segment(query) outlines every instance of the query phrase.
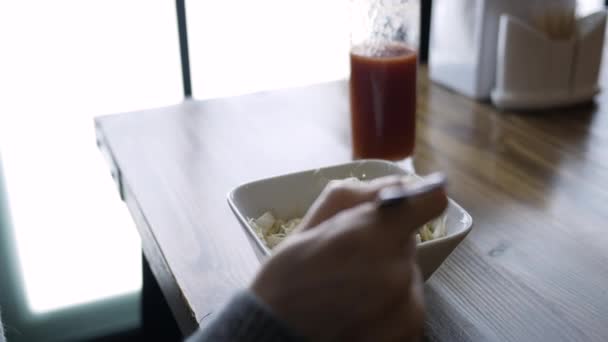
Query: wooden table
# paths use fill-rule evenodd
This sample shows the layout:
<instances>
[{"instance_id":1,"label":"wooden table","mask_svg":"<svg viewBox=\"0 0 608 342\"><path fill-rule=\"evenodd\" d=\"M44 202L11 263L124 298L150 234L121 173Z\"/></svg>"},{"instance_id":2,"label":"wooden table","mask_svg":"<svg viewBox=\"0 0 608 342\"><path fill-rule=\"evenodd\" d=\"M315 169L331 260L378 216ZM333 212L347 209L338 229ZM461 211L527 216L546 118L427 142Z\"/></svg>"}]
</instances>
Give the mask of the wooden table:
<instances>
[{"instance_id":1,"label":"wooden table","mask_svg":"<svg viewBox=\"0 0 608 342\"><path fill-rule=\"evenodd\" d=\"M608 340L608 124L608 97L599 95L596 104L568 110L539 113L500 112L428 83L423 74L418 111L418 132L415 163L419 174L442 169L450 178L449 194L474 216L474 230L426 284L428 311L426 334L430 340L596 341ZM226 202L227 191L241 183L283 173L350 161L348 93L345 81L314 86L210 101L190 101L164 108L97 118L98 144L108 156L121 193L132 214L142 238L143 251L184 335L210 319L236 290L247 285L259 264Z\"/></svg>"}]
</instances>

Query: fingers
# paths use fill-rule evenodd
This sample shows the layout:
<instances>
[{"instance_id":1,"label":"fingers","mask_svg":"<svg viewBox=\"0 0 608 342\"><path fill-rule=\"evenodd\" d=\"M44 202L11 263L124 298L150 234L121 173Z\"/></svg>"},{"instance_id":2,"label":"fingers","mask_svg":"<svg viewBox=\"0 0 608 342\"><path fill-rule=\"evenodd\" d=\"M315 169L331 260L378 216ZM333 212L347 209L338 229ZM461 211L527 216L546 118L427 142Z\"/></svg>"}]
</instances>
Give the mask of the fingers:
<instances>
[{"instance_id":1,"label":"fingers","mask_svg":"<svg viewBox=\"0 0 608 342\"><path fill-rule=\"evenodd\" d=\"M428 222L442 214L446 209L448 202L443 186L425 189L425 183L418 183L413 185L407 185L404 187L411 187L414 195L387 208L380 208L376 210L381 229L386 231L391 230L396 230L395 234L409 235ZM422 191L417 192L417 188Z\"/></svg>"},{"instance_id":2,"label":"fingers","mask_svg":"<svg viewBox=\"0 0 608 342\"><path fill-rule=\"evenodd\" d=\"M400 185L403 181L403 177L399 176L390 176L380 178L367 182L331 181L310 208L300 224L300 229L305 230L316 226L332 217L342 210L349 209L362 203L372 201L377 197L379 192L386 187Z\"/></svg>"},{"instance_id":3,"label":"fingers","mask_svg":"<svg viewBox=\"0 0 608 342\"><path fill-rule=\"evenodd\" d=\"M444 175L440 173L436 173L427 176L415 182L405 183L388 187L381 190L378 194L377 202L380 208L389 208L409 199L411 197L417 194L428 192L434 189L445 187L446 179Z\"/></svg>"},{"instance_id":4,"label":"fingers","mask_svg":"<svg viewBox=\"0 0 608 342\"><path fill-rule=\"evenodd\" d=\"M363 243L368 246L374 245L389 249L402 256L404 250L411 254L415 251L415 246L408 248L408 243L412 243L413 234L426 223L441 215L447 206L447 199L443 186L430 187L423 180L422 182L410 185L399 185L410 189L410 195L404 200L392 203L389 207L379 206L377 201L368 201L347 209L338 212L325 221L331 228L328 233L337 237L347 246ZM324 216L316 214L319 213L327 214L328 207L323 207L328 203L332 203L337 198L330 194L335 192L331 191L327 196L328 202L321 201L319 209L312 214L309 222L313 222L317 219L324 220ZM373 193L377 194L383 188L379 187L362 195L348 190L344 193L338 192L341 196L355 194L351 199L351 203L355 202L352 198L360 200L367 198ZM330 209L335 209L338 205L331 205Z\"/></svg>"},{"instance_id":5,"label":"fingers","mask_svg":"<svg viewBox=\"0 0 608 342\"><path fill-rule=\"evenodd\" d=\"M447 206L447 198L443 188L437 188L428 192L418 194L400 203L389 208L379 208L375 202L367 202L343 211L331 218L328 222L333 228L336 234L342 234L347 233L351 238L357 240L350 243L355 243L359 240L363 240L367 244L379 244L386 248L390 246L398 247L398 251L403 251L404 246L411 242L415 232L426 223L441 215Z\"/></svg>"}]
</instances>

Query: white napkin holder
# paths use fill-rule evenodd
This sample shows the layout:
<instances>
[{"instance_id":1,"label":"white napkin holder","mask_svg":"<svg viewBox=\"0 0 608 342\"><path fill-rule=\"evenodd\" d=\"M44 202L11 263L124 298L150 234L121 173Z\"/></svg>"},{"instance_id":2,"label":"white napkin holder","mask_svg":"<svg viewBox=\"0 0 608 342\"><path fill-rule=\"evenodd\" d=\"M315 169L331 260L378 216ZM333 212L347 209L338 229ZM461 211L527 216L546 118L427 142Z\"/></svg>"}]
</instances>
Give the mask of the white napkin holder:
<instances>
[{"instance_id":1,"label":"white napkin holder","mask_svg":"<svg viewBox=\"0 0 608 342\"><path fill-rule=\"evenodd\" d=\"M492 102L500 109L519 109L528 110L567 106L591 100L599 91L598 81L603 49L606 20L606 11L603 10L577 20L577 33L570 40L552 40L543 32L512 16L505 14L500 16L495 87L491 95Z\"/></svg>"}]
</instances>

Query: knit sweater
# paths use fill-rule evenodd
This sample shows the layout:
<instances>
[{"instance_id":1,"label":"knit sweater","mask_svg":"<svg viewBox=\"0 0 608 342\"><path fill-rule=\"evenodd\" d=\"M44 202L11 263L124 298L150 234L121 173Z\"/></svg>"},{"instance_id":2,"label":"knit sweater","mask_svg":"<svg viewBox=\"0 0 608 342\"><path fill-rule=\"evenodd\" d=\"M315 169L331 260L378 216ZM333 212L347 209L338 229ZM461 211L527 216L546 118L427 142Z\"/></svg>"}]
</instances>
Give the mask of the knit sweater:
<instances>
[{"instance_id":1,"label":"knit sweater","mask_svg":"<svg viewBox=\"0 0 608 342\"><path fill-rule=\"evenodd\" d=\"M4 342L5 341L4 330L4 329L3 325L2 320L0 315L0 342Z\"/></svg>"},{"instance_id":2,"label":"knit sweater","mask_svg":"<svg viewBox=\"0 0 608 342\"><path fill-rule=\"evenodd\" d=\"M266 341L270 342L279 341L305 341L300 337L282 321L274 315L271 309L250 291L243 291L236 295L210 323L205 329L200 329L187 339L187 342L212 341L219 341L217 342L230 341L241 342Z\"/></svg>"}]
</instances>

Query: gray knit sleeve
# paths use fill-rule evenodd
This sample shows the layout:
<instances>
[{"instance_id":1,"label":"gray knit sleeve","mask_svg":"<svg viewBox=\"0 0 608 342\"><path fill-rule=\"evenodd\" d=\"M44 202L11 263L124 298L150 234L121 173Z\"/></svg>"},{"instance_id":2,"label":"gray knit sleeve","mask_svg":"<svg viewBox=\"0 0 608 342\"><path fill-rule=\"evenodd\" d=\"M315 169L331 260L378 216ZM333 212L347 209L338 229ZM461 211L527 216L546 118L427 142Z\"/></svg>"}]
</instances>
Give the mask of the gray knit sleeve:
<instances>
[{"instance_id":1,"label":"gray knit sleeve","mask_svg":"<svg viewBox=\"0 0 608 342\"><path fill-rule=\"evenodd\" d=\"M243 291L236 295L213 320L204 329L200 329L187 339L187 342L212 341L233 341L237 342L262 341L266 341L270 342L279 341L304 341L282 321L272 313L271 309L250 291Z\"/></svg>"},{"instance_id":2,"label":"gray knit sleeve","mask_svg":"<svg viewBox=\"0 0 608 342\"><path fill-rule=\"evenodd\" d=\"M4 329L1 316L0 314L0 342L4 342L5 340Z\"/></svg>"}]
</instances>

